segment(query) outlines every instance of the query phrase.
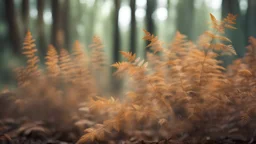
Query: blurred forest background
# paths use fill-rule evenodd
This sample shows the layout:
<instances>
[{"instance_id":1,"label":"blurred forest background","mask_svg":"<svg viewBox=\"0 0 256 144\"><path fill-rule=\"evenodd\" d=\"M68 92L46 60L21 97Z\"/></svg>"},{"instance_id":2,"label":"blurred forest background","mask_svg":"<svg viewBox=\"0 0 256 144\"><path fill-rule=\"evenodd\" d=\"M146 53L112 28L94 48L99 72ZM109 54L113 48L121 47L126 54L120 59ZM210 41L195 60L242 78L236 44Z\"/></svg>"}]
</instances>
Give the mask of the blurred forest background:
<instances>
[{"instance_id":1,"label":"blurred forest background","mask_svg":"<svg viewBox=\"0 0 256 144\"><path fill-rule=\"evenodd\" d=\"M177 29L182 33L187 35L189 39L195 42L200 34L207 30L209 21L209 13L211 13L219 19L225 16L229 13L238 14L237 26L238 30L227 33L232 41L238 57L242 57L246 51L247 39L250 36L256 36L256 0L0 0L0 47L0 88L6 84L12 84L14 81L12 70L16 67L24 64L24 59L21 54L22 42L26 32L29 28L35 38L41 61L43 63L48 44L53 44L58 50L62 47L70 50L75 40L79 40L85 47L87 52L89 50L88 46L92 41L93 36L96 35L101 38L105 46L105 50L108 57L108 63L111 64L121 59L119 52L120 50L136 52L138 56L144 58L146 43L142 40L143 34L143 28L158 36L160 40L166 42L166 47L172 39ZM226 64L230 64L234 57L224 59Z\"/></svg>"}]
</instances>

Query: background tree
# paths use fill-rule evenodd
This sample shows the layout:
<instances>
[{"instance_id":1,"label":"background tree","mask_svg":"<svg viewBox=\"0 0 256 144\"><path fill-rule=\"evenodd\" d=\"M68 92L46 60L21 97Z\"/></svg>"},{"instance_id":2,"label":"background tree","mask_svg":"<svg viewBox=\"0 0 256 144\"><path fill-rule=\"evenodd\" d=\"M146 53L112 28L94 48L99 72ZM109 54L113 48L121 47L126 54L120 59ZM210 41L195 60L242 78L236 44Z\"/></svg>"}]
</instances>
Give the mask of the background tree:
<instances>
[{"instance_id":1,"label":"background tree","mask_svg":"<svg viewBox=\"0 0 256 144\"><path fill-rule=\"evenodd\" d=\"M177 10L177 21L176 19L177 30L184 34L188 36L188 39L192 39L192 31L191 24L193 24L194 18L194 0L180 0L178 1Z\"/></svg>"},{"instance_id":2,"label":"background tree","mask_svg":"<svg viewBox=\"0 0 256 144\"><path fill-rule=\"evenodd\" d=\"M112 47L114 47L113 52L113 61L114 63L119 61L119 54L120 42L121 42L120 38L119 23L118 25L119 19L119 14L120 4L120 0L115 0L115 4L114 17L114 23L113 27L114 25L113 39L114 43L113 41L114 46Z\"/></svg>"},{"instance_id":3,"label":"background tree","mask_svg":"<svg viewBox=\"0 0 256 144\"><path fill-rule=\"evenodd\" d=\"M120 0L115 0L114 3L115 6L114 11L114 20L113 18L114 23L113 32L114 30L113 35L113 63L118 62L119 60L119 54L121 42L120 36L119 23L118 25L119 19L119 13L121 2ZM113 91L118 92L120 89L120 81L114 78L113 81L114 85L113 83ZM112 72L116 71L114 70L116 69L112 68Z\"/></svg>"},{"instance_id":4,"label":"background tree","mask_svg":"<svg viewBox=\"0 0 256 144\"><path fill-rule=\"evenodd\" d=\"M22 16L23 28L23 32L24 30L23 34L25 37L25 35L29 28L29 11L30 9L29 4L29 0L22 0Z\"/></svg>"},{"instance_id":5,"label":"background tree","mask_svg":"<svg viewBox=\"0 0 256 144\"><path fill-rule=\"evenodd\" d=\"M236 26L237 30L228 30L226 33L226 34L230 39L232 42L232 44L237 53L238 58L239 57L242 57L244 54L245 50L244 46L245 48L244 34L242 26L242 17L240 12L239 1L237 0L223 0L222 3L222 18L226 17L229 14L227 13L231 13L237 15L238 15L236 22L235 28ZM224 64L226 65L232 63L232 61L235 57L234 56L230 57L226 56L223 56L222 59L224 60Z\"/></svg>"},{"instance_id":6,"label":"background tree","mask_svg":"<svg viewBox=\"0 0 256 144\"><path fill-rule=\"evenodd\" d=\"M69 49L71 47L70 38L70 1L66 0L64 2L63 0L63 5L61 9L62 18L63 20L62 25L62 29L64 33L64 38L65 44L64 42L64 47Z\"/></svg>"},{"instance_id":7,"label":"background tree","mask_svg":"<svg viewBox=\"0 0 256 144\"><path fill-rule=\"evenodd\" d=\"M10 39L10 44L13 46L11 47L14 53L18 55L19 53L20 55L20 51L22 44L22 42L19 27L17 22L15 8L14 4L14 0L6 0L4 1L5 7L5 17L8 24L8 32Z\"/></svg>"},{"instance_id":8,"label":"background tree","mask_svg":"<svg viewBox=\"0 0 256 144\"><path fill-rule=\"evenodd\" d=\"M37 27L38 47L40 51L41 57L40 55L41 61L44 60L43 58L46 54L47 45L46 44L44 28L44 21L43 16L44 12L45 0L37 0L37 6L38 14L37 23Z\"/></svg>"},{"instance_id":9,"label":"background tree","mask_svg":"<svg viewBox=\"0 0 256 144\"><path fill-rule=\"evenodd\" d=\"M255 28L256 23L256 19L255 15L256 11L255 6L256 8L256 1L254 0L248 0L248 7L245 17L245 37L246 39L250 36L256 37L256 26Z\"/></svg>"},{"instance_id":10,"label":"background tree","mask_svg":"<svg viewBox=\"0 0 256 144\"><path fill-rule=\"evenodd\" d=\"M135 53L136 51L136 42L137 36L136 32L137 34L136 23L136 18L135 14L136 8L136 0L130 0L131 16L130 35L130 52Z\"/></svg>"},{"instance_id":11,"label":"background tree","mask_svg":"<svg viewBox=\"0 0 256 144\"><path fill-rule=\"evenodd\" d=\"M147 31L151 33L152 34L156 35L155 25L153 17L153 14L156 8L156 1L152 0L147 0L146 11L146 27ZM150 44L149 43L147 40L146 45ZM145 51L149 51L149 49L148 49ZM145 59L146 57L146 52L145 54Z\"/></svg>"}]
</instances>

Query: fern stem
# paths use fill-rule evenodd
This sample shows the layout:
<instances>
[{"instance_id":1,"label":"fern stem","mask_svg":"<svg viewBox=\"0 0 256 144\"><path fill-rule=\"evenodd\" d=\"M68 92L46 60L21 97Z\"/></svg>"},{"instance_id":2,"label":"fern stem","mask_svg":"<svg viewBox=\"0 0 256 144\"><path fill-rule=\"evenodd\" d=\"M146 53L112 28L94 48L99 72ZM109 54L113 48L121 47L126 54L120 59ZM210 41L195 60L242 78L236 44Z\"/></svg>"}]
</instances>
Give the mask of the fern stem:
<instances>
[{"instance_id":1,"label":"fern stem","mask_svg":"<svg viewBox=\"0 0 256 144\"><path fill-rule=\"evenodd\" d=\"M179 72L179 77L180 83L182 90L186 96L188 96L186 91L185 90L182 79L180 74Z\"/></svg>"},{"instance_id":2,"label":"fern stem","mask_svg":"<svg viewBox=\"0 0 256 144\"><path fill-rule=\"evenodd\" d=\"M205 62L209 51L209 47L210 49L213 43L214 39L213 37L210 42L210 45L206 48L208 49L204 50L205 56L201 64L201 67L199 80L199 84L200 88L202 83L201 82L201 81L203 73L204 67ZM214 36L216 32L217 33L216 29L214 32Z\"/></svg>"},{"instance_id":3,"label":"fern stem","mask_svg":"<svg viewBox=\"0 0 256 144\"><path fill-rule=\"evenodd\" d=\"M160 100L167 108L171 114L171 116L173 119L174 121L175 117L174 111L170 104L165 101L164 97L162 97L163 94L155 88L155 86L150 82L149 81L150 84L153 88L156 93L159 94Z\"/></svg>"}]
</instances>

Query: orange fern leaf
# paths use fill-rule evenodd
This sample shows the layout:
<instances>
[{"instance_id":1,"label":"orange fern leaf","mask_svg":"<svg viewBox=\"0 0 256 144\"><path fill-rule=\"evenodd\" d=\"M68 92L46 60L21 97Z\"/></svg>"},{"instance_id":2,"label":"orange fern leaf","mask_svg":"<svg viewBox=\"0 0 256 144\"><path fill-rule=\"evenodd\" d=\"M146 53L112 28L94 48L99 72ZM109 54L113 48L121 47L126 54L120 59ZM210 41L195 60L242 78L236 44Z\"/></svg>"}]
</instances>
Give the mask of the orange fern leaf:
<instances>
[{"instance_id":1,"label":"orange fern leaf","mask_svg":"<svg viewBox=\"0 0 256 144\"><path fill-rule=\"evenodd\" d=\"M62 48L60 51L60 55L59 57L60 65L59 63L60 68L63 78L69 81L73 81L72 80L74 76L73 66L74 66L69 53L67 50Z\"/></svg>"},{"instance_id":2,"label":"orange fern leaf","mask_svg":"<svg viewBox=\"0 0 256 144\"><path fill-rule=\"evenodd\" d=\"M45 64L47 67L47 71L50 76L58 76L60 72L60 70L58 64L58 54L56 50L53 45L49 45L48 48L47 54L45 58L46 60Z\"/></svg>"},{"instance_id":3,"label":"orange fern leaf","mask_svg":"<svg viewBox=\"0 0 256 144\"><path fill-rule=\"evenodd\" d=\"M132 52L128 52L120 51L121 54L127 59L128 59L129 62L133 62L135 60L136 56L136 54L132 54Z\"/></svg>"},{"instance_id":4,"label":"orange fern leaf","mask_svg":"<svg viewBox=\"0 0 256 144\"><path fill-rule=\"evenodd\" d=\"M30 31L28 31L25 37L23 45L23 52L22 52L27 58L27 71L29 74L30 75L39 75L39 71L38 66L39 59L37 55L36 54L37 51L35 43L34 43L35 41L32 36Z\"/></svg>"}]
</instances>

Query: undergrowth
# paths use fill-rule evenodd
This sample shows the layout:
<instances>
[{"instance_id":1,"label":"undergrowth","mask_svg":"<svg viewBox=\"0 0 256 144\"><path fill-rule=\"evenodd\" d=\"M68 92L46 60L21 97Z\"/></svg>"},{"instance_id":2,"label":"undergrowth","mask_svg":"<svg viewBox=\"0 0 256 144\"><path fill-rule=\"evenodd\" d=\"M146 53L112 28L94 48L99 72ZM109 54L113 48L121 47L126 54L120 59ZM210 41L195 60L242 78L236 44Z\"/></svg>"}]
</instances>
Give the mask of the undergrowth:
<instances>
[{"instance_id":1,"label":"undergrowth","mask_svg":"<svg viewBox=\"0 0 256 144\"><path fill-rule=\"evenodd\" d=\"M181 32L176 32L174 40L167 46L155 36L144 30L144 40L149 42L148 48L152 51L147 53L147 60L142 59L130 52L121 51L120 54L127 60L111 65L117 69L113 75L124 79L127 86L121 99L105 97L97 78L106 67L106 58L104 52L104 47L99 37L94 37L93 42L90 46L92 53L85 53L81 44L76 41L71 52L64 49L56 50L53 45L49 45L45 61L46 70L38 68L39 59L36 54L35 43L29 31L26 36L24 42L23 53L27 58L26 66L15 69L18 87L13 92L13 100L12 107L7 111L1 111L1 117L17 117L26 116L34 120L44 120L55 124L58 128L63 129L72 123L80 127L80 132L85 132L76 143L102 142L123 140L131 143L137 140L151 141L167 140L175 142L184 142L197 143L221 137L241 136L246 139L255 139L256 98L255 80L256 76L255 58L256 40L253 36L249 38L250 45L247 47L248 51L244 58L236 60L227 68L221 66L222 61L218 60L219 55L236 55L231 42L224 34L227 29L235 29L236 16L231 14L219 22L211 13L211 28L203 33L195 43L188 40Z\"/></svg>"}]
</instances>

